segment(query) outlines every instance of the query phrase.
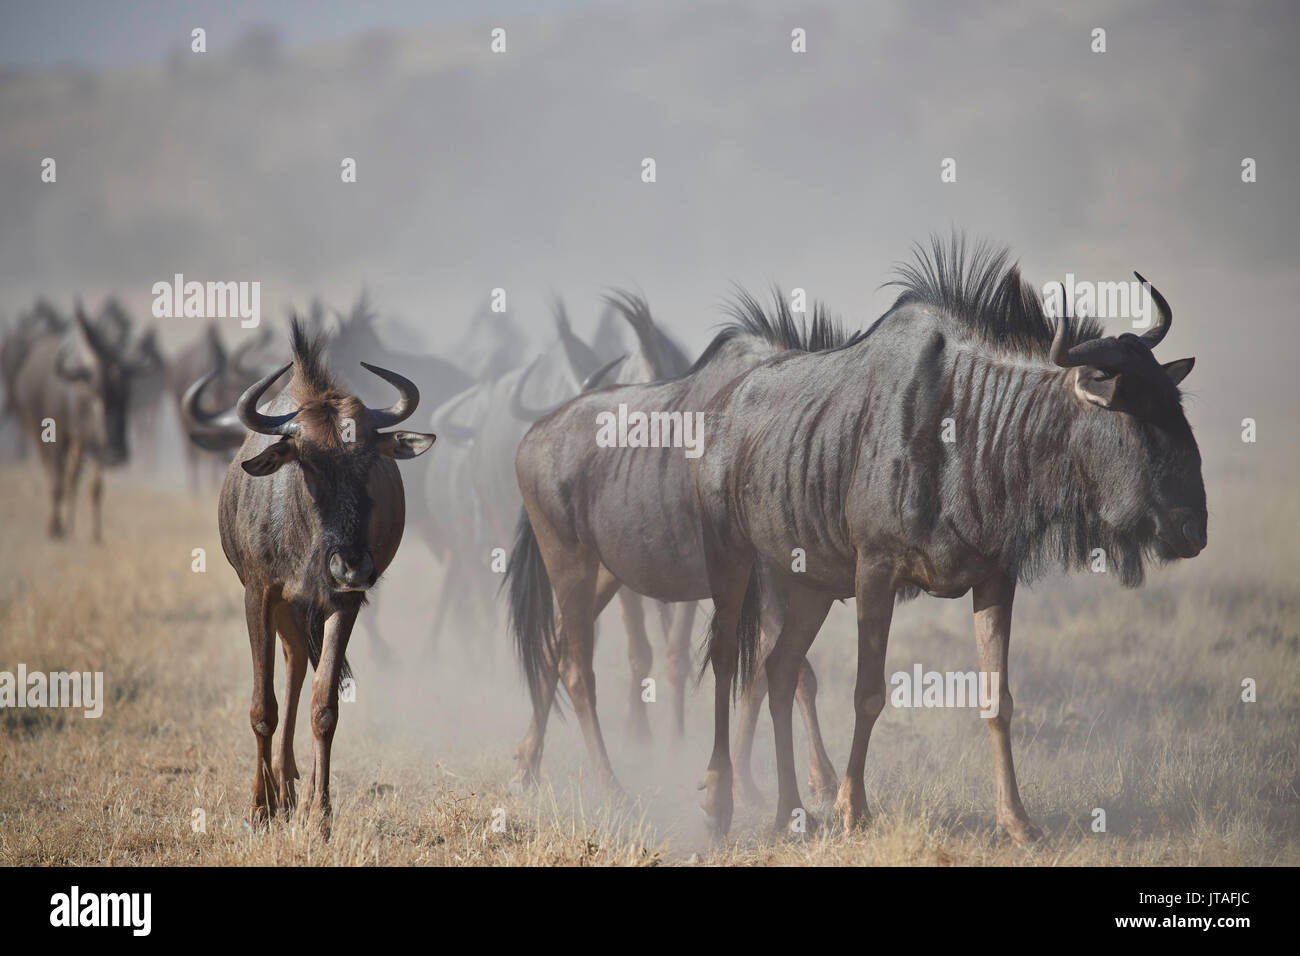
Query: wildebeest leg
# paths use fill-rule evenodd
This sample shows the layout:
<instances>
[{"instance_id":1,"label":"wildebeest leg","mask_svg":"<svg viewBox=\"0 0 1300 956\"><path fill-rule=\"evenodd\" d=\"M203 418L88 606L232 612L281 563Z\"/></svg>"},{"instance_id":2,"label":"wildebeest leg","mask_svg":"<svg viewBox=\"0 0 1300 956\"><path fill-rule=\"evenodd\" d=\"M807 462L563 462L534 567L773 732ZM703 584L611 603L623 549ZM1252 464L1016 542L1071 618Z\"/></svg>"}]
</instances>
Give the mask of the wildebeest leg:
<instances>
[{"instance_id":1,"label":"wildebeest leg","mask_svg":"<svg viewBox=\"0 0 1300 956\"><path fill-rule=\"evenodd\" d=\"M836 775L833 764L827 752L821 733L816 709L817 679L806 657L800 667L795 697L800 709L808 738L810 766L809 786L814 799L820 802L830 802L836 794Z\"/></svg>"},{"instance_id":2,"label":"wildebeest leg","mask_svg":"<svg viewBox=\"0 0 1300 956\"><path fill-rule=\"evenodd\" d=\"M1002 573L973 588L974 623L980 664L980 688L991 687L990 680L998 679L999 697L997 715L985 719L991 735L997 796L996 817L998 826L1005 830L1017 844L1023 845L1040 839L1042 831L1030 821L1020 799L1013 763L1009 729L1013 712L1013 702L1009 685L1008 664L1012 609L1016 581Z\"/></svg>"},{"instance_id":3,"label":"wildebeest leg","mask_svg":"<svg viewBox=\"0 0 1300 956\"><path fill-rule=\"evenodd\" d=\"M760 649L762 660L750 684L743 692L736 741L736 770L742 793L747 801L760 805L764 799L752 776L752 752L757 723L761 715L762 704L769 691L766 661L783 626L785 609L781 601L772 599L777 595L777 586L764 569L761 580L764 596L760 611ZM784 597L784 587L779 592Z\"/></svg>"},{"instance_id":4,"label":"wildebeest leg","mask_svg":"<svg viewBox=\"0 0 1300 956\"><path fill-rule=\"evenodd\" d=\"M71 536L75 530L75 516L80 475L84 464L84 456L83 447L80 442L75 442L70 445L66 464L65 507L64 530Z\"/></svg>"},{"instance_id":5,"label":"wildebeest leg","mask_svg":"<svg viewBox=\"0 0 1300 956\"><path fill-rule=\"evenodd\" d=\"M841 814L846 831L870 821L865 795L865 761L871 730L886 701L884 666L894 600L891 574L887 570L868 565L859 553L855 578L855 592L858 621L858 664L854 697L855 723L849 762L834 805Z\"/></svg>"},{"instance_id":6,"label":"wildebeest leg","mask_svg":"<svg viewBox=\"0 0 1300 956\"><path fill-rule=\"evenodd\" d=\"M539 775L549 714L552 708L559 676L558 663L552 656L549 648L543 648L544 674L539 680L539 698L534 703L534 710L526 736L517 749L516 757L518 768L514 779L517 784L530 785L536 782Z\"/></svg>"},{"instance_id":7,"label":"wildebeest leg","mask_svg":"<svg viewBox=\"0 0 1300 956\"><path fill-rule=\"evenodd\" d=\"M102 541L102 508L103 482L102 467L99 462L95 461L92 466L92 472L90 485L92 520L92 530L93 540L98 543Z\"/></svg>"},{"instance_id":8,"label":"wildebeest leg","mask_svg":"<svg viewBox=\"0 0 1300 956\"><path fill-rule=\"evenodd\" d=\"M594 647L594 620L621 585L604 569L591 566L567 574L564 580L557 582L556 591L559 601L559 628L560 674L565 684L591 758L595 763L598 776L603 786L615 792L622 790L613 771L600 730L596 707L596 689L593 665Z\"/></svg>"},{"instance_id":9,"label":"wildebeest leg","mask_svg":"<svg viewBox=\"0 0 1300 956\"><path fill-rule=\"evenodd\" d=\"M255 737L257 761L252 791L253 802L249 822L257 825L265 822L277 807L277 795L272 774L272 738L278 722L277 707L273 689L274 663L274 640L271 619L270 594L263 588L251 586L246 588L245 599L246 618L253 663L253 683L250 721Z\"/></svg>"},{"instance_id":10,"label":"wildebeest leg","mask_svg":"<svg viewBox=\"0 0 1300 956\"><path fill-rule=\"evenodd\" d=\"M618 591L624 625L628 638L628 658L631 675L628 720L628 737L634 743L642 745L649 743L650 735L646 704L642 699L642 681L649 676L653 661L653 651L646 632L644 607L640 596L625 587Z\"/></svg>"},{"instance_id":11,"label":"wildebeest leg","mask_svg":"<svg viewBox=\"0 0 1300 956\"><path fill-rule=\"evenodd\" d=\"M751 766L754 738L762 704L768 692L768 680L765 665L755 672L753 679L742 695L735 746L735 771L741 793L746 801L757 804L763 802L762 794L753 778Z\"/></svg>"},{"instance_id":12,"label":"wildebeest leg","mask_svg":"<svg viewBox=\"0 0 1300 956\"><path fill-rule=\"evenodd\" d=\"M775 738L778 784L777 829L786 830L794 824L794 811L802 808L798 787L794 756L792 718L793 701L806 654L826 617L833 602L821 593L783 583L787 599L783 603L786 608L782 630L765 662L769 688L769 706Z\"/></svg>"},{"instance_id":13,"label":"wildebeest leg","mask_svg":"<svg viewBox=\"0 0 1300 956\"><path fill-rule=\"evenodd\" d=\"M311 723L314 741L313 795L309 818L325 839L330 836L331 810L329 790L330 755L332 741L338 720L338 693L346 649L357 615L357 609L334 612L325 620L321 656L313 679L311 699Z\"/></svg>"},{"instance_id":14,"label":"wildebeest leg","mask_svg":"<svg viewBox=\"0 0 1300 956\"><path fill-rule=\"evenodd\" d=\"M296 716L308 662L306 637L295 618L291 606L281 601L274 609L273 620L280 639L286 665L285 694L282 720L273 765L281 803L286 813L291 812L296 804L295 781L299 776L294 755L294 736L296 725Z\"/></svg>"},{"instance_id":15,"label":"wildebeest leg","mask_svg":"<svg viewBox=\"0 0 1300 956\"><path fill-rule=\"evenodd\" d=\"M685 698L691 658L690 645L697 603L693 601L675 603L672 612L672 621L666 658L666 668L669 680L675 737L680 740L685 735Z\"/></svg>"},{"instance_id":16,"label":"wildebeest leg","mask_svg":"<svg viewBox=\"0 0 1300 956\"><path fill-rule=\"evenodd\" d=\"M702 786L707 792L702 805L716 837L724 836L729 830L734 809L733 772L729 747L729 721L732 686L738 664L738 628L753 557L752 553L737 555L721 555L718 560L706 557L715 610L709 653L714 677L715 730L713 748Z\"/></svg>"},{"instance_id":17,"label":"wildebeest leg","mask_svg":"<svg viewBox=\"0 0 1300 956\"><path fill-rule=\"evenodd\" d=\"M48 526L48 533L50 537L58 538L63 536L64 530L62 518L62 507L65 487L68 452L66 446L56 442L49 445L49 451L42 457L51 482L51 514Z\"/></svg>"}]
</instances>

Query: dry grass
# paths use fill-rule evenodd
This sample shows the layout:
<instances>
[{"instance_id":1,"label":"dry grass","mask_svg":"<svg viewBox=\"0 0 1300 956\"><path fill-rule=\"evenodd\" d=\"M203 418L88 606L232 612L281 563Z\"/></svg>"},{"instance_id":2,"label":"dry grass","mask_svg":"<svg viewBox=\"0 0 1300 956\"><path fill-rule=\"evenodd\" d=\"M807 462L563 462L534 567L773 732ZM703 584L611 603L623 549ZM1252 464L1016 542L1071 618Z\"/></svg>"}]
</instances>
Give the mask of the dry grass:
<instances>
[{"instance_id":1,"label":"dry grass","mask_svg":"<svg viewBox=\"0 0 1300 956\"><path fill-rule=\"evenodd\" d=\"M607 741L634 799L615 805L582 783L582 748L573 722L553 723L545 765L550 785L529 794L510 791L511 757L528 712L501 635L481 635L470 653L421 647L431 603L427 555L408 547L390 574L377 618L402 654L402 667L385 671L371 654L363 631L354 639L359 701L345 707L335 749L335 827L329 843L296 824L279 821L262 834L243 826L254 753L247 715L249 668L239 589L216 540L213 504L133 486L124 475L110 483L106 546L90 546L83 526L71 542L49 543L43 535L45 490L37 472L13 466L0 470L0 519L6 534L0 577L0 670L103 670L106 710L97 721L56 710L0 710L0 865L65 864L443 865L876 864L1115 865L1300 864L1300 643L1295 582L1300 495L1237 478L1210 489L1216 508L1209 552L1197 561L1155 572L1144 590L1125 591L1096 575L1046 583L1019 597L1013 655L1015 749L1024 801L1049 837L1032 853L1013 848L993 831L993 786L987 733L968 711L886 710L874 733L866 783L876 820L868 831L846 835L833 821L800 842L771 836L770 805L740 807L730 843L710 846L698 815L694 785L707 759L709 681L691 696L688 741L666 739L667 713L651 712L657 740L648 752L631 751L619 730L627 692L621 635L602 640L598 664ZM975 664L968 603L921 599L897 611L887 669L971 669ZM842 769L851 732L852 608L837 608L813 651L828 746ZM771 738L764 719L756 749L756 778L773 797ZM1259 702L1239 701L1244 676L1258 680ZM189 570L194 547L207 550L207 574ZM1093 807L1106 809L1107 833L1090 831ZM310 761L309 734L299 727L299 763ZM206 833L190 828L195 807L206 813Z\"/></svg>"}]
</instances>

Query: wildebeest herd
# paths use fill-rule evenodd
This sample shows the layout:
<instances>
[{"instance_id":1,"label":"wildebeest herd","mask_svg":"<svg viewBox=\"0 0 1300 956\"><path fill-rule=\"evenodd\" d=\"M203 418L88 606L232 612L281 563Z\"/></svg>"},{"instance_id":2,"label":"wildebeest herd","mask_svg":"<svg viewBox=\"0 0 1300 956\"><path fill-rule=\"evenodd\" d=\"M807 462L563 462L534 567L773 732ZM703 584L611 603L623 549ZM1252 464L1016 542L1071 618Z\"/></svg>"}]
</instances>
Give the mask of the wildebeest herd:
<instances>
[{"instance_id":1,"label":"wildebeest herd","mask_svg":"<svg viewBox=\"0 0 1300 956\"><path fill-rule=\"evenodd\" d=\"M428 644L447 631L511 631L534 713L517 755L520 781L537 780L548 722L562 681L601 783L619 791L597 714L593 660L596 618L617 593L629 639L629 722L637 737L649 732L640 691L652 661L647 619L664 630L674 726L682 733L697 602L713 602L704 666L714 673L714 744L701 789L713 831L725 835L733 817L733 782L755 793L748 762L760 705L766 695L775 732L779 830L804 817L794 762L792 708L798 699L809 739L811 787L852 829L868 821L863 772L872 727L886 704L885 656L894 602L923 592L946 598L971 593L980 672L1000 678L990 728L999 826L1020 844L1040 836L1020 800L1011 752L1008 653L1015 588L1048 570L1080 568L1101 548L1129 587L1141 584L1146 563L1193 557L1207 545L1207 509L1200 457L1177 390L1194 360L1158 363L1152 352L1172 327L1169 303L1148 284L1156 318L1147 332L1106 337L1096 319L1047 316L1042 298L1002 251L955 236L920 249L894 278L902 293L871 326L852 334L819 303L801 315L776 290L771 305L738 291L727 323L693 364L636 294L611 293L593 346L581 341L557 302L555 340L527 362L505 316L481 315L454 362L383 342L364 299L330 329L319 304L292 322L287 354L264 332L228 348L215 324L169 361L112 300L92 320L78 303L70 321L44 301L13 324L0 349L6 415L30 437L51 480L50 535L71 533L79 475L89 466L95 538L101 535L102 469L126 461L132 421L152 422L169 393L192 448L191 481L200 485L205 460L234 451L220 493L218 516L223 551L242 583L253 662L254 823L296 806L328 834L330 753L352 627L410 524L445 566ZM858 655L851 754L839 783L820 733L809 649L836 599L857 603ZM292 734L308 661L313 665L310 718L315 751L307 798L298 804ZM396 462L429 452L439 435L415 492L407 494ZM275 634L288 670L281 706L273 690ZM370 408L357 395L378 385L397 390L392 405ZM425 397L424 431L397 430ZM514 536L503 578L488 562ZM734 696L741 699L734 769L730 723ZM629 410L651 424L649 435L627 428ZM618 442L597 440L601 424L616 421ZM633 331L634 347L622 348L620 321Z\"/></svg>"}]
</instances>

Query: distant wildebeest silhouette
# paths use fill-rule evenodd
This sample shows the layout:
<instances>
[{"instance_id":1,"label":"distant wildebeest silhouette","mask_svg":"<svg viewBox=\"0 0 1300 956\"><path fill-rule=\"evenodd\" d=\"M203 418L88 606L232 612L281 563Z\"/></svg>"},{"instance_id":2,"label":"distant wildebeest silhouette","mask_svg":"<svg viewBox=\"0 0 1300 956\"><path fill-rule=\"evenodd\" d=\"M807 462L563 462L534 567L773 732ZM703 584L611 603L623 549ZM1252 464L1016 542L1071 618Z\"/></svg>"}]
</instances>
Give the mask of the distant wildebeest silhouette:
<instances>
[{"instance_id":1,"label":"distant wildebeest silhouette","mask_svg":"<svg viewBox=\"0 0 1300 956\"><path fill-rule=\"evenodd\" d=\"M245 587L245 608L253 660L253 690L250 716L257 752L252 814L255 823L295 804L293 738L297 706L309 658L314 668L310 714L315 749L308 817L328 836L330 825L329 771L331 743L337 726L340 680L349 674L344 653L366 594L396 555L406 519L403 484L394 459L410 459L431 448L435 435L404 431L380 432L408 418L416 409L420 393L411 381L393 371L362 362L364 367L399 390L400 398L391 408L373 409L336 385L323 360L323 339L310 339L296 319L291 326L292 362L259 380L242 395L234 411L212 416L197 410L202 384L186 393L186 417L208 431L239 428L250 431L228 472L220 495L219 522L223 551ZM270 744L277 725L273 649L278 631L287 667L283 721L277 750L273 759ZM263 393L291 367L292 380L263 411L257 407Z\"/></svg>"},{"instance_id":2,"label":"distant wildebeest silhouette","mask_svg":"<svg viewBox=\"0 0 1300 956\"><path fill-rule=\"evenodd\" d=\"M595 618L620 587L667 602L694 602L710 596L689 461L682 446L663 434L658 447L603 447L596 443L598 416L625 408L659 416L663 428L681 435L687 418L703 410L709 399L739 374L790 349L802 352L832 347L844 341L845 335L822 307L815 307L811 323L801 328L779 292L771 315L753 298L743 294L734 309L735 321L717 336L691 369L669 381L601 388L573 399L532 427L518 447L516 469L524 506L507 572L513 633L533 704L533 719L517 754L522 778L536 777L558 679L563 680L598 773L607 787L618 788L597 720L593 663ZM811 745L812 778L817 787L833 788L834 772L821 740L814 705L816 685L811 669L804 667L801 686ZM690 648L670 647L668 666L676 713L680 723ZM784 610L775 600L764 607L764 625L772 635L778 630ZM750 721L741 747L746 754L754 731ZM756 719L758 699L747 702L747 716Z\"/></svg>"},{"instance_id":3,"label":"distant wildebeest silhouette","mask_svg":"<svg viewBox=\"0 0 1300 956\"><path fill-rule=\"evenodd\" d=\"M430 631L434 642L447 630L466 635L470 651L490 657L495 648L483 638L500 632L495 591L500 578L489 569L493 548L508 549L521 502L514 478L514 454L520 439L535 419L558 402L577 394L588 380L608 372L589 347L574 332L562 302L553 303L557 337L528 363L472 386L435 407L429 421L441 438L440 454L425 472L424 513L429 517L420 530L443 567L440 595Z\"/></svg>"},{"instance_id":4,"label":"distant wildebeest silhouette","mask_svg":"<svg viewBox=\"0 0 1300 956\"><path fill-rule=\"evenodd\" d=\"M604 296L606 307L598 324L607 349L621 344L621 337L611 333L612 322L621 319L620 329L626 326L634 333L635 349L616 352L604 366L607 371L594 373L583 384L582 393L603 384L641 384L682 376L692 364L681 349L655 322L646 299L641 294L615 289ZM617 591L624 628L628 638L629 685L628 700L628 733L633 742L644 745L650 738L647 702L643 699L644 685L653 664L653 650L647 631L643 597L627 587ZM674 724L678 737L684 734L684 689L689 668L690 640L697 604L692 601L659 606L658 620L662 627L667 651L669 693L673 704ZM519 409L519 420L535 421L566 404L568 397L545 408ZM511 503L521 507L523 501L516 495Z\"/></svg>"},{"instance_id":5,"label":"distant wildebeest silhouette","mask_svg":"<svg viewBox=\"0 0 1300 956\"><path fill-rule=\"evenodd\" d=\"M234 348L228 348L217 322L212 319L204 330L174 356L167 366L166 386L175 404L184 434L182 445L187 467L190 489L193 493L202 490L204 474L214 475L213 469L219 467L222 473L229 463L232 441L237 448L242 438L237 435L198 436L187 428L183 412L186 393L195 382L206 377L205 400L218 409L230 408L247 387L265 373L266 368L258 364L256 357L269 343L271 336L268 329L262 328L256 333L241 329L233 333L240 338Z\"/></svg>"},{"instance_id":6,"label":"distant wildebeest silhouette","mask_svg":"<svg viewBox=\"0 0 1300 956\"><path fill-rule=\"evenodd\" d=\"M1012 761L1008 649L1014 588L1052 566L1083 567L1096 547L1103 549L1127 586L1142 582L1144 559L1192 558L1206 546L1207 511L1200 456L1176 388L1192 367L1192 358L1160 365L1151 352L1171 328L1171 313L1165 298L1148 286L1157 315L1149 332L1104 338L1095 320L1048 322L1039 296L1002 252L981 244L968 254L966 240L955 234L900 270L901 294L889 312L843 347L815 354L786 353L759 366L724 388L705 410L709 436L703 456L693 462L709 582L716 608L710 655L720 702L704 807L723 832L731 821L732 773L726 746L726 686L753 666L755 622L762 589L777 587L788 610L776 645L766 660L780 784L776 824L787 825L799 803L790 729L790 706L797 670L835 598L857 598L858 658L853 746L835 804L847 829L868 820L863 775L870 732L886 702L885 653L895 598L920 592L953 598L972 592L980 671L999 675L999 710L988 719L997 789L996 822L1019 844L1040 836L1021 803ZM795 547L806 552L806 571L793 573L787 559Z\"/></svg>"},{"instance_id":7,"label":"distant wildebeest silhouette","mask_svg":"<svg viewBox=\"0 0 1300 956\"><path fill-rule=\"evenodd\" d=\"M124 335L111 335L103 325L89 321L78 301L73 322L69 324L48 317L29 327L20 351L9 355L14 367L8 399L34 444L51 483L52 500L48 532L58 538L73 527L77 489L82 469L89 463L93 538L102 540L102 469L124 464L128 457L128 414L132 380L153 370L152 359L140 355Z\"/></svg>"}]
</instances>

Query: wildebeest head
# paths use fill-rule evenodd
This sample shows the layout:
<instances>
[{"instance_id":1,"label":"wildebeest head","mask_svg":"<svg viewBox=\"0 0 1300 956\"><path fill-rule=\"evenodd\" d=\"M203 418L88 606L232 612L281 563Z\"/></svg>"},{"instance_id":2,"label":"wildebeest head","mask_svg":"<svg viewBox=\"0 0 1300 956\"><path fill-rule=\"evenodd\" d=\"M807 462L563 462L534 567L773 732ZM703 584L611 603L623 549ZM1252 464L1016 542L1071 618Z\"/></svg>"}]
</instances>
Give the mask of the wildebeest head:
<instances>
[{"instance_id":1,"label":"wildebeest head","mask_svg":"<svg viewBox=\"0 0 1300 956\"><path fill-rule=\"evenodd\" d=\"M363 367L393 385L399 391L399 400L389 408L373 409L333 384L321 361L322 339L308 342L300 326L294 322L294 362L272 372L246 390L235 407L238 420L247 428L262 434L279 436L279 440L240 464L244 471L257 478L269 476L288 465L297 468L317 527L313 529L311 547L334 592L364 591L374 584L378 573L370 548L371 474L382 459L410 459L427 451L435 441L435 435L406 431L380 431L407 419L415 410L420 396L413 382L394 372L363 362ZM264 413L256 408L262 395L290 366L295 368L291 394L296 407L280 414Z\"/></svg>"},{"instance_id":2,"label":"wildebeest head","mask_svg":"<svg viewBox=\"0 0 1300 956\"><path fill-rule=\"evenodd\" d=\"M149 357L128 357L117 344L105 337L103 330L90 323L79 302L76 307L74 326L77 343L70 343L60 352L56 368L58 374L67 382L83 386L80 412L83 426L90 441L101 449L102 461L106 466L123 463L128 456L127 417L131 379L148 371L152 367Z\"/></svg>"},{"instance_id":3,"label":"wildebeest head","mask_svg":"<svg viewBox=\"0 0 1300 956\"><path fill-rule=\"evenodd\" d=\"M1111 528L1124 532L1123 537L1151 547L1161 559L1190 558L1199 553L1207 544L1207 507L1199 451L1182 406L1178 385L1193 368L1194 357L1160 364L1152 352L1171 327L1173 315L1165 298L1135 272L1155 303L1157 315L1153 327L1140 336L1130 333L1086 340L1067 349L1068 318L1063 316L1057 326L1049 356L1059 367L1071 369L1074 395L1091 410L1081 416L1077 438L1086 444L1081 460L1090 480L1100 487L1101 520ZM1090 428L1090 415L1111 415L1107 428Z\"/></svg>"}]
</instances>

